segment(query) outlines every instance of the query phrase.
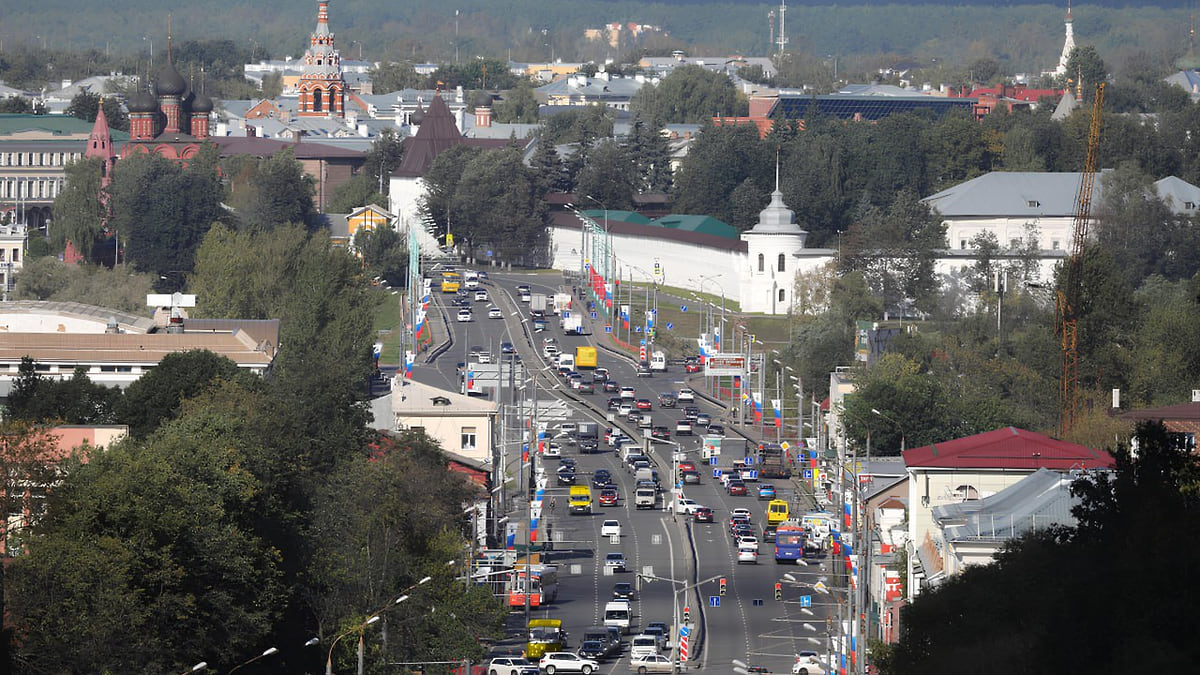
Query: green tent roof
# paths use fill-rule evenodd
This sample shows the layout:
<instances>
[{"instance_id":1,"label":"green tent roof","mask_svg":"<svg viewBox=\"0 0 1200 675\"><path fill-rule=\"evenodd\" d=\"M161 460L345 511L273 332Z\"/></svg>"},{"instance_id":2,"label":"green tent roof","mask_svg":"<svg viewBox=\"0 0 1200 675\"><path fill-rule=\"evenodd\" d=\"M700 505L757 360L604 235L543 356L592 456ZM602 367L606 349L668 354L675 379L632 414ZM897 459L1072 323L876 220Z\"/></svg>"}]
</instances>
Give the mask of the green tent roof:
<instances>
[{"instance_id":1,"label":"green tent roof","mask_svg":"<svg viewBox=\"0 0 1200 675\"><path fill-rule=\"evenodd\" d=\"M95 124L67 115L0 114L0 138L28 130L37 130L57 136L69 137L82 135L86 137L91 131ZM128 140L128 133L113 129L109 130L114 141Z\"/></svg>"},{"instance_id":2,"label":"green tent roof","mask_svg":"<svg viewBox=\"0 0 1200 675\"><path fill-rule=\"evenodd\" d=\"M650 223L655 226L716 236L732 239L739 239L739 233L736 228L712 217L701 215L692 215L670 214Z\"/></svg>"}]
</instances>

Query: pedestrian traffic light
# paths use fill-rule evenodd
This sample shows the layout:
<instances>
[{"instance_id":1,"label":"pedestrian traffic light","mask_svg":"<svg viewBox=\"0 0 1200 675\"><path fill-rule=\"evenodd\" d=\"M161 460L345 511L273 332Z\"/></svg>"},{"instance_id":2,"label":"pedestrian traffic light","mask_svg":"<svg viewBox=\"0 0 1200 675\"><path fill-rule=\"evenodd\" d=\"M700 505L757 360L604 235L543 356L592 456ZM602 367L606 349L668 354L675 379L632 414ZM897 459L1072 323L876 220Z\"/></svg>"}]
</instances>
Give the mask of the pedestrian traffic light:
<instances>
[{"instance_id":1,"label":"pedestrian traffic light","mask_svg":"<svg viewBox=\"0 0 1200 675\"><path fill-rule=\"evenodd\" d=\"M690 606L685 606L683 610L683 620L685 624L690 624Z\"/></svg>"},{"instance_id":2,"label":"pedestrian traffic light","mask_svg":"<svg viewBox=\"0 0 1200 675\"><path fill-rule=\"evenodd\" d=\"M777 582L774 585L774 592L776 601L782 601L782 587L781 583Z\"/></svg>"},{"instance_id":3,"label":"pedestrian traffic light","mask_svg":"<svg viewBox=\"0 0 1200 675\"><path fill-rule=\"evenodd\" d=\"M725 577L721 577L719 581L719 592L720 596L725 596L727 591L727 582Z\"/></svg>"}]
</instances>

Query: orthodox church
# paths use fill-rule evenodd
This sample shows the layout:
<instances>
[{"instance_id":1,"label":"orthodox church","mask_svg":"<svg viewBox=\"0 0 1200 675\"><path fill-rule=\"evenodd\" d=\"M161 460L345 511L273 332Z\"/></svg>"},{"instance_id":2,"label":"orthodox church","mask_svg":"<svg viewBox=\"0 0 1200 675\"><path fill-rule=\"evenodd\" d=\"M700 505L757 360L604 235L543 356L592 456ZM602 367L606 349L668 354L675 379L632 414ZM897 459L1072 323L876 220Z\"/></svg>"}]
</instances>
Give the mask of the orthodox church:
<instances>
[{"instance_id":1,"label":"orthodox church","mask_svg":"<svg viewBox=\"0 0 1200 675\"><path fill-rule=\"evenodd\" d=\"M156 154L175 161L185 163L198 152L202 144L210 135L210 118L214 105L212 99L202 93L197 94L180 74L171 60L168 46L168 62L156 75L151 89L140 91L129 99L126 104L129 112L130 139L122 148L121 157L125 158L137 154Z\"/></svg>"}]
</instances>

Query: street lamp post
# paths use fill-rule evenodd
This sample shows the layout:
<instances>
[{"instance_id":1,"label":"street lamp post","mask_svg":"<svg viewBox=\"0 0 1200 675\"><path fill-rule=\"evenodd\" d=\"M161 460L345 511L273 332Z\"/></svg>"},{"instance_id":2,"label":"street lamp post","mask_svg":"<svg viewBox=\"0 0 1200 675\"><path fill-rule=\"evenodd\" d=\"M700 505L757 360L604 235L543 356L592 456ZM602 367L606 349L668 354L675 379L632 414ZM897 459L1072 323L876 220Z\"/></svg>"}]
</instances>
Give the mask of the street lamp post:
<instances>
[{"instance_id":1,"label":"street lamp post","mask_svg":"<svg viewBox=\"0 0 1200 675\"><path fill-rule=\"evenodd\" d=\"M636 576L639 583L643 580L650 581L665 581L679 588L672 588L673 604L673 637L676 641L676 657L673 664L673 672L677 672L682 665L678 657L678 641L680 625L679 606L679 594L684 593L726 576L724 573L713 576L690 585L685 580L681 581L671 578L663 577L645 573L640 573Z\"/></svg>"},{"instance_id":2,"label":"street lamp post","mask_svg":"<svg viewBox=\"0 0 1200 675\"><path fill-rule=\"evenodd\" d=\"M230 675L239 669L249 664L271 655L278 653L278 649L274 647L271 647L260 654L236 666L229 671Z\"/></svg>"}]
</instances>

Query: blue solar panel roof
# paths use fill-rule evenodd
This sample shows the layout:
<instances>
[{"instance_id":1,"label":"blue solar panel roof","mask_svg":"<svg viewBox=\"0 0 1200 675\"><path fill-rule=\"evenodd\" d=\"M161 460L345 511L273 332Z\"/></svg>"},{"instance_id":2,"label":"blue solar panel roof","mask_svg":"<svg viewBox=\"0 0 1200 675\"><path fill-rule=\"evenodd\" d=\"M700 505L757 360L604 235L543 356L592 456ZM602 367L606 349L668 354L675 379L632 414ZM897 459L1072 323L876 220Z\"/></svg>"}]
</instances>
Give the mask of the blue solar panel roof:
<instances>
[{"instance_id":1,"label":"blue solar panel roof","mask_svg":"<svg viewBox=\"0 0 1200 675\"><path fill-rule=\"evenodd\" d=\"M973 99L924 96L897 97L891 96L856 96L831 94L833 95L780 97L771 111L772 117L781 109L786 119L807 119L815 115L818 109L821 114L843 119L853 119L857 117L869 121L876 121L888 115L909 112L928 111L940 116L953 109L962 109L970 112L977 101Z\"/></svg>"}]
</instances>

